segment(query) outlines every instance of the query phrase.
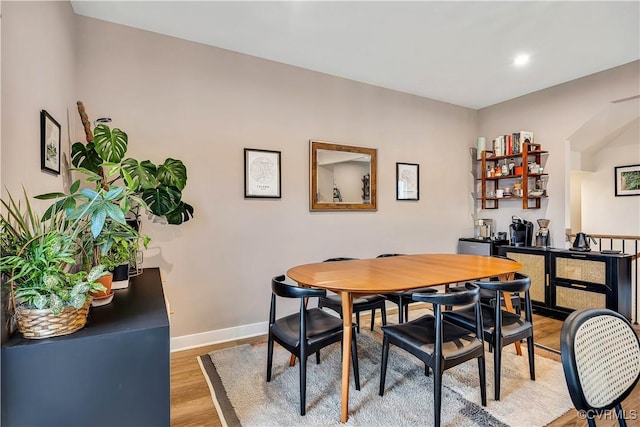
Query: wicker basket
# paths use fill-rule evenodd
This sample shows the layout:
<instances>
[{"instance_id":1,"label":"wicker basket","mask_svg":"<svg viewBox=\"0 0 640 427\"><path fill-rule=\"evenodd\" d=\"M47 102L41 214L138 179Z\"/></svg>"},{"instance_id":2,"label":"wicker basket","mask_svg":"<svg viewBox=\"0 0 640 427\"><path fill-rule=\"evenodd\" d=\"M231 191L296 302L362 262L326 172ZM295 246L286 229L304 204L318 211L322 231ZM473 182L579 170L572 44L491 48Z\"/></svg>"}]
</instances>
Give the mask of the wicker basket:
<instances>
[{"instance_id":1,"label":"wicker basket","mask_svg":"<svg viewBox=\"0 0 640 427\"><path fill-rule=\"evenodd\" d=\"M56 315L52 314L51 309L27 309L20 306L16 307L16 317L19 331L23 334L24 338L31 339L41 339L70 334L79 330L85 326L92 298L88 298L83 307L78 309L69 306L65 306L60 314Z\"/></svg>"}]
</instances>

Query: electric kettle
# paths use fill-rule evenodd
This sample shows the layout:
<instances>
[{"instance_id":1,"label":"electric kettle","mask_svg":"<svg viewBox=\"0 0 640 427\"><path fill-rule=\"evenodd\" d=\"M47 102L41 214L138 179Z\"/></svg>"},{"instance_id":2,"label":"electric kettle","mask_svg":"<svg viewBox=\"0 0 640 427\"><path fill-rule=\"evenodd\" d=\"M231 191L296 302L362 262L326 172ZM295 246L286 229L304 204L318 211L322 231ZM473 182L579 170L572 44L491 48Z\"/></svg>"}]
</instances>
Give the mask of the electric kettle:
<instances>
[{"instance_id":1,"label":"electric kettle","mask_svg":"<svg viewBox=\"0 0 640 427\"><path fill-rule=\"evenodd\" d=\"M589 240L593 241L594 245L596 243L594 239L582 232L577 232L573 245L569 250L587 252L591 250Z\"/></svg>"}]
</instances>

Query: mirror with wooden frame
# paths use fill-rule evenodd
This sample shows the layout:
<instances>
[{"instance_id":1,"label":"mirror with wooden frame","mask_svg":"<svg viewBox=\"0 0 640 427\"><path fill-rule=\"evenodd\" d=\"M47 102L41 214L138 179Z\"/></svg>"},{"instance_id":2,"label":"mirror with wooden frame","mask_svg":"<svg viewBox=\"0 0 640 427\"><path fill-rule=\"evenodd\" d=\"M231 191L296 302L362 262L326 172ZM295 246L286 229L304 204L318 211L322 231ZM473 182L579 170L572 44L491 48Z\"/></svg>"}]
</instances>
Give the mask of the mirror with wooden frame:
<instances>
[{"instance_id":1,"label":"mirror with wooden frame","mask_svg":"<svg viewBox=\"0 0 640 427\"><path fill-rule=\"evenodd\" d=\"M377 209L376 200L376 170L377 150L370 148L342 145L326 142L310 140L310 211L329 211L356 210L374 211Z\"/></svg>"}]
</instances>

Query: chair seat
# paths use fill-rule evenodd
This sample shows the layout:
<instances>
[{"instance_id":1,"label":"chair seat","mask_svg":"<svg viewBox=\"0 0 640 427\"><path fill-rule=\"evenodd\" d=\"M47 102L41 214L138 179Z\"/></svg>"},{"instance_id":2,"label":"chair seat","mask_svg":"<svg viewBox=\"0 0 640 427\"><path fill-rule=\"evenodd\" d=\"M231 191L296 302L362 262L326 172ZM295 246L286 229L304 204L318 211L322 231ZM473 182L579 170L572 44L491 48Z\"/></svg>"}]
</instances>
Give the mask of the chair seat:
<instances>
[{"instance_id":1,"label":"chair seat","mask_svg":"<svg viewBox=\"0 0 640 427\"><path fill-rule=\"evenodd\" d=\"M395 292L391 292L384 295L388 299L395 302L395 301L401 298L405 299L409 301L413 302L412 297L413 293L434 293L438 291L433 288L429 287L420 288L414 289Z\"/></svg>"},{"instance_id":2,"label":"chair seat","mask_svg":"<svg viewBox=\"0 0 640 427\"><path fill-rule=\"evenodd\" d=\"M311 337L308 341L308 346L313 346L314 343L325 340L332 335L340 336L342 334L343 326L342 320L323 311L317 308L312 308L307 311L307 334ZM272 327L274 335L292 347L297 347L300 343L300 317L299 313L295 313L276 320Z\"/></svg>"},{"instance_id":3,"label":"chair seat","mask_svg":"<svg viewBox=\"0 0 640 427\"><path fill-rule=\"evenodd\" d=\"M502 336L506 343L515 342L529 335L531 328L531 323L527 321L519 315L501 310L502 318ZM475 328L475 315L473 307L465 307L457 310L444 312L445 319L456 324L469 329ZM495 329L494 322L494 310L492 307L482 304L483 325L483 329L492 335Z\"/></svg>"},{"instance_id":4,"label":"chair seat","mask_svg":"<svg viewBox=\"0 0 640 427\"><path fill-rule=\"evenodd\" d=\"M393 325L389 325L382 328L384 332L395 345L398 342L403 342L402 347L413 353L408 347L416 351L421 351L433 355L435 350L434 346L435 338L435 316L427 314L417 319L401 324ZM483 351L483 344L476 336L465 329L451 323L443 322L443 360L454 360L475 350Z\"/></svg>"}]
</instances>

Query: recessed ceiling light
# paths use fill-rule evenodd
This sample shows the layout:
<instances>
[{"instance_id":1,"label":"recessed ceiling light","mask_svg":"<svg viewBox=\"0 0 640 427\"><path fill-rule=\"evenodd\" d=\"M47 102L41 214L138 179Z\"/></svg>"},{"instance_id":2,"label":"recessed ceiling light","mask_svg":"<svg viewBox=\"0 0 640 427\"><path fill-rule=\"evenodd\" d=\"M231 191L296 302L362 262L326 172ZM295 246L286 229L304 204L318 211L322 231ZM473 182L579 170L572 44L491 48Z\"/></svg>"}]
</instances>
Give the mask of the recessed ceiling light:
<instances>
[{"instance_id":1,"label":"recessed ceiling light","mask_svg":"<svg viewBox=\"0 0 640 427\"><path fill-rule=\"evenodd\" d=\"M522 66L528 63L530 58L529 55L525 54L521 54L521 55L516 56L514 60L514 65L518 66Z\"/></svg>"}]
</instances>

